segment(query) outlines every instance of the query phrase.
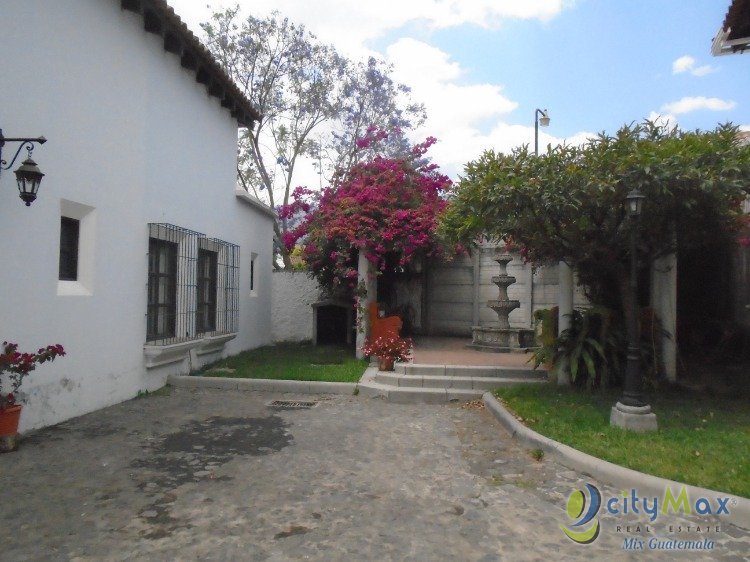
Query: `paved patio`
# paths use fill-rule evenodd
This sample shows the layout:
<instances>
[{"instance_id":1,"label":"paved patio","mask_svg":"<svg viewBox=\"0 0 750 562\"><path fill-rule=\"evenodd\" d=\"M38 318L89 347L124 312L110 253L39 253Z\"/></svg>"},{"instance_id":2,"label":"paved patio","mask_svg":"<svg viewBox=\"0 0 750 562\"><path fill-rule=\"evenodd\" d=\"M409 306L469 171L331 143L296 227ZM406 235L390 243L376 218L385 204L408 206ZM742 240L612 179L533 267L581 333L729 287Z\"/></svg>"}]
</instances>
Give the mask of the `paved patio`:
<instances>
[{"instance_id":1,"label":"paved patio","mask_svg":"<svg viewBox=\"0 0 750 562\"><path fill-rule=\"evenodd\" d=\"M439 364L477 366L524 367L532 367L534 363L530 363L531 353L496 353L479 351L465 347L471 342L471 338L439 337L430 337L420 336L414 338L413 363L422 364Z\"/></svg>"},{"instance_id":2,"label":"paved patio","mask_svg":"<svg viewBox=\"0 0 750 562\"><path fill-rule=\"evenodd\" d=\"M481 560L544 560L641 559L644 553L623 551L624 525L638 523L638 518L601 515L602 533L594 543L580 547L563 536L559 526L568 523L565 508L568 495L592 480L549 459L538 462L517 445L477 403L426 406L389 403L355 396L295 397L320 402L309 410L274 409L267 405L270 400L294 396L251 392L169 389L163 392L127 402L33 434L21 442L20 451L0 456L0 557L5 560ZM716 545L711 552L649 554L648 559L744 560L750 550L750 533L714 520L720 531L706 532L706 519L673 517L650 530L627 531L637 536L681 539L709 537ZM668 532L665 524L694 526L690 531ZM594 481L606 498L620 492Z\"/></svg>"}]
</instances>

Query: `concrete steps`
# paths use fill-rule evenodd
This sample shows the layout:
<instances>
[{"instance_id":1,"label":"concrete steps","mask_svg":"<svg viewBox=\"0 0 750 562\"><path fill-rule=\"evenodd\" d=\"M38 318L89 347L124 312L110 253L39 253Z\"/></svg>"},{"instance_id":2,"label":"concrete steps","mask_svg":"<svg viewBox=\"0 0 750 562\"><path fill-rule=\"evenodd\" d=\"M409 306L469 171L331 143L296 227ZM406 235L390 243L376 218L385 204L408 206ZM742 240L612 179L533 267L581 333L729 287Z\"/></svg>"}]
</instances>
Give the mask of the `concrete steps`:
<instances>
[{"instance_id":1,"label":"concrete steps","mask_svg":"<svg viewBox=\"0 0 750 562\"><path fill-rule=\"evenodd\" d=\"M547 378L546 371L527 368L485 367L441 365L424 365L405 363L396 364L395 371L389 372L379 371L376 365L372 365L367 369L358 386L361 395L369 397L381 397L391 402L404 403L440 403L478 399L488 390L509 385L546 382Z\"/></svg>"},{"instance_id":2,"label":"concrete steps","mask_svg":"<svg viewBox=\"0 0 750 562\"><path fill-rule=\"evenodd\" d=\"M472 366L440 365L415 364L411 363L396 363L394 372L405 375L437 376L442 377L479 377L502 378L546 378L546 371L542 369L535 370L529 367Z\"/></svg>"}]
</instances>

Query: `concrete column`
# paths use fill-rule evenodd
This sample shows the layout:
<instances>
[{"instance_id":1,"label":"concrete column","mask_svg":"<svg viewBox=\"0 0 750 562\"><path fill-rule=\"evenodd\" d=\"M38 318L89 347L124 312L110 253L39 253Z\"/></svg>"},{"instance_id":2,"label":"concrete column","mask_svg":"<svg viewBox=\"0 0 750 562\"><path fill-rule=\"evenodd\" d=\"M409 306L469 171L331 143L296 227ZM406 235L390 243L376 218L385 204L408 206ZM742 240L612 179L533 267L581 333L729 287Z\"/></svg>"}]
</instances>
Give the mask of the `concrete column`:
<instances>
[{"instance_id":1,"label":"concrete column","mask_svg":"<svg viewBox=\"0 0 750 562\"><path fill-rule=\"evenodd\" d=\"M360 249L358 263L358 284L364 283L366 290L366 296L362 297L357 307L356 357L361 359L365 357L361 349L369 335L369 306L371 302L376 302L377 298L377 292L376 275L373 266L366 258L366 249Z\"/></svg>"},{"instance_id":2,"label":"concrete column","mask_svg":"<svg viewBox=\"0 0 750 562\"><path fill-rule=\"evenodd\" d=\"M529 314L529 327L532 331L535 329L534 312L534 266L530 263L525 265L528 269L528 274Z\"/></svg>"},{"instance_id":3,"label":"concrete column","mask_svg":"<svg viewBox=\"0 0 750 562\"><path fill-rule=\"evenodd\" d=\"M473 297L472 320L472 326L480 326L480 303L481 289L480 285L481 267L481 258L482 248L478 246L472 254L473 276Z\"/></svg>"},{"instance_id":4,"label":"concrete column","mask_svg":"<svg viewBox=\"0 0 750 562\"><path fill-rule=\"evenodd\" d=\"M562 261L558 265L558 288L559 292L558 303L559 310L558 323L558 335L566 329L570 327L570 315L573 311L573 300L574 292L573 269L566 263ZM569 366L564 360L558 365L557 376L558 385L567 386L571 385Z\"/></svg>"},{"instance_id":5,"label":"concrete column","mask_svg":"<svg viewBox=\"0 0 750 562\"><path fill-rule=\"evenodd\" d=\"M677 288L677 254L671 254L654 260L651 269L651 304L656 314L661 321L662 327L669 334L662 337L661 345L666 376L672 382L676 381L677 361L676 326Z\"/></svg>"}]
</instances>

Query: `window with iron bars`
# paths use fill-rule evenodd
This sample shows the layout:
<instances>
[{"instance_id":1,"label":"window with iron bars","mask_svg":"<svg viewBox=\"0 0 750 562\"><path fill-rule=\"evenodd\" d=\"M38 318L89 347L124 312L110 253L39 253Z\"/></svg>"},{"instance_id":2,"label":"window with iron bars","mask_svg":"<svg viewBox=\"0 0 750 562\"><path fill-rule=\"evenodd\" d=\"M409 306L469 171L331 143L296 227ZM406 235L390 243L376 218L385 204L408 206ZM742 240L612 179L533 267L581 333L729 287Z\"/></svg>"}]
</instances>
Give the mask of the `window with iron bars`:
<instances>
[{"instance_id":1,"label":"window with iron bars","mask_svg":"<svg viewBox=\"0 0 750 562\"><path fill-rule=\"evenodd\" d=\"M148 296L146 342L153 345L166 345L211 336L236 332L238 328L239 306L239 246L174 225L162 223L149 223Z\"/></svg>"}]
</instances>

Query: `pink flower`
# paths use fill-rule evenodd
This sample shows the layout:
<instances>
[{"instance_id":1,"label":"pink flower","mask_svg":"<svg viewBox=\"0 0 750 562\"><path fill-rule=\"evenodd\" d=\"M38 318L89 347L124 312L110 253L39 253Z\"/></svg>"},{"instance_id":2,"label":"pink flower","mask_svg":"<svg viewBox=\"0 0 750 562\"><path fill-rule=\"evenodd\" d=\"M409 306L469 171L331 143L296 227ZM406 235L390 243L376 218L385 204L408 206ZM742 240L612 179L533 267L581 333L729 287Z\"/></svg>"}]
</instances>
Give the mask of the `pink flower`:
<instances>
[{"instance_id":1,"label":"pink flower","mask_svg":"<svg viewBox=\"0 0 750 562\"><path fill-rule=\"evenodd\" d=\"M295 244L297 239L295 235L290 231L282 232L282 242L288 250L291 250Z\"/></svg>"}]
</instances>

